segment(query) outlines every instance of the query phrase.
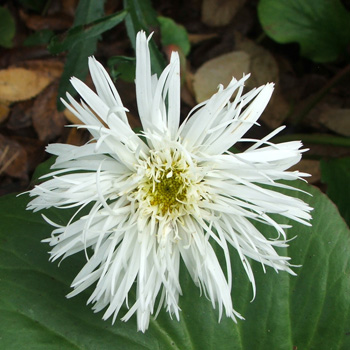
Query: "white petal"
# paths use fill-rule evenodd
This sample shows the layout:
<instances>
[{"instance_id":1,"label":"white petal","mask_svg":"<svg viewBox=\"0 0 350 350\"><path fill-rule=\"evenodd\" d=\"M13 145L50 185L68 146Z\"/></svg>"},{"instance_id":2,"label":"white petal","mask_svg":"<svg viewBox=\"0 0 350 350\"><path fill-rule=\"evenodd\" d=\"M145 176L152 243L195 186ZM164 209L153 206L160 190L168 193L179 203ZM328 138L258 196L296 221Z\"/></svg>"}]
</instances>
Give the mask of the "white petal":
<instances>
[{"instance_id":1,"label":"white petal","mask_svg":"<svg viewBox=\"0 0 350 350\"><path fill-rule=\"evenodd\" d=\"M153 100L152 90L151 75L151 70L150 55L148 45L148 41L150 40L151 36L147 39L145 34L146 33L142 31L137 34L136 41L136 76L135 80L136 88L136 93L138 110L139 114L143 127L145 131L152 128L151 117L150 113Z\"/></svg>"}]
</instances>

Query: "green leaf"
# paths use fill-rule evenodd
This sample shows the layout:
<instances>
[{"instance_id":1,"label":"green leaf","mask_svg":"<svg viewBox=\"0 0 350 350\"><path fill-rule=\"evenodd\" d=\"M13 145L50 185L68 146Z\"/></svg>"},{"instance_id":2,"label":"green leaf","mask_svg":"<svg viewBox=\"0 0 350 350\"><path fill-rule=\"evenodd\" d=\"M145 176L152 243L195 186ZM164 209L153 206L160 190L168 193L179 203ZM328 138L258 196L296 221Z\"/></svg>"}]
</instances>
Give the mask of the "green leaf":
<instances>
[{"instance_id":1,"label":"green leaf","mask_svg":"<svg viewBox=\"0 0 350 350\"><path fill-rule=\"evenodd\" d=\"M140 30L144 30L148 34L156 29L159 25L157 18L156 13L153 8L150 0L124 0L124 8L129 12L125 19L125 23L127 30L128 35L134 49L135 49L136 45L136 35ZM152 39L149 43L152 71L159 76L165 67L166 63L164 58L162 54L157 47Z\"/></svg>"},{"instance_id":2,"label":"green leaf","mask_svg":"<svg viewBox=\"0 0 350 350\"><path fill-rule=\"evenodd\" d=\"M113 28L118 24L122 22L126 14L126 11L120 11L120 12L109 15L85 25L76 26L71 29L66 33L62 35L55 36L51 41L49 46L49 50L52 54L56 54L69 49L78 43L82 41L88 41L93 39L97 37L101 34Z\"/></svg>"},{"instance_id":3,"label":"green leaf","mask_svg":"<svg viewBox=\"0 0 350 350\"><path fill-rule=\"evenodd\" d=\"M49 173L50 171L51 166L53 165L56 159L56 157L55 156L51 156L51 157L39 165L35 170L32 177L32 181L37 182L41 176L42 176Z\"/></svg>"},{"instance_id":4,"label":"green leaf","mask_svg":"<svg viewBox=\"0 0 350 350\"><path fill-rule=\"evenodd\" d=\"M107 64L110 69L110 73L113 80L115 80L120 77L123 80L127 82L134 82L135 78L136 66L136 59L134 58L122 56L114 56L109 59Z\"/></svg>"},{"instance_id":5,"label":"green leaf","mask_svg":"<svg viewBox=\"0 0 350 350\"><path fill-rule=\"evenodd\" d=\"M350 194L350 157L346 158L327 160L321 160L321 176L322 180L327 186L327 194L332 201L337 205L340 212L343 217L346 221L350 227L350 208L349 204Z\"/></svg>"},{"instance_id":6,"label":"green leaf","mask_svg":"<svg viewBox=\"0 0 350 350\"><path fill-rule=\"evenodd\" d=\"M299 42L301 49L301 55L306 57L316 62L326 62L335 60L340 54L344 53L347 47L350 43L350 14L344 7L339 0L260 0L258 7L258 12L259 18L264 30L271 38L280 43Z\"/></svg>"},{"instance_id":7,"label":"green leaf","mask_svg":"<svg viewBox=\"0 0 350 350\"><path fill-rule=\"evenodd\" d=\"M58 88L57 107L60 112L66 108L61 101L61 97L62 98L66 99L66 94L67 92L74 96L76 95L76 91L71 85L69 79L74 76L80 79L80 80L84 80L88 72L88 57L94 54L96 50L97 46L97 40L91 40L91 43L86 42L82 42L74 46L68 53L66 59L66 63L60 81L60 83Z\"/></svg>"},{"instance_id":8,"label":"green leaf","mask_svg":"<svg viewBox=\"0 0 350 350\"><path fill-rule=\"evenodd\" d=\"M88 57L94 54L97 46L98 36L91 38L87 41L79 41L70 49L66 59L65 65L58 89L58 109L63 111L64 106L60 100L68 92L72 95L76 94L75 89L70 85L69 79L74 76L80 79L84 80L88 71ZM76 15L73 26L82 26L103 17L104 13L104 1L84 0L80 0L76 11Z\"/></svg>"},{"instance_id":9,"label":"green leaf","mask_svg":"<svg viewBox=\"0 0 350 350\"><path fill-rule=\"evenodd\" d=\"M190 52L190 43L187 32L184 26L178 24L173 20L169 18L160 16L159 15L158 20L160 24L161 34L161 40L163 46L174 45L178 46L182 51L185 56Z\"/></svg>"},{"instance_id":10,"label":"green leaf","mask_svg":"<svg viewBox=\"0 0 350 350\"><path fill-rule=\"evenodd\" d=\"M0 46L6 47L7 48L12 47L12 41L15 34L15 22L10 12L7 8L1 7L0 8Z\"/></svg>"},{"instance_id":11,"label":"green leaf","mask_svg":"<svg viewBox=\"0 0 350 350\"><path fill-rule=\"evenodd\" d=\"M84 25L94 21L104 16L104 4L105 0L100 1L88 0L79 0L79 2L78 6L76 10L76 13L73 25L74 26Z\"/></svg>"},{"instance_id":12,"label":"green leaf","mask_svg":"<svg viewBox=\"0 0 350 350\"><path fill-rule=\"evenodd\" d=\"M27 37L23 43L24 46L29 46L44 45L48 44L54 35L54 33L53 31L48 29L44 29L44 30L37 31L35 32L31 35Z\"/></svg>"},{"instance_id":13,"label":"green leaf","mask_svg":"<svg viewBox=\"0 0 350 350\"><path fill-rule=\"evenodd\" d=\"M48 246L39 241L49 236L52 229L45 224L39 213L34 213L24 210L29 199L25 196L17 197L11 195L0 198L1 223L0 228L0 279L1 283L0 304L0 348L8 350L29 349L55 350L62 349L139 349L190 350L194 349L247 350L290 350L294 349L323 350L346 350L350 348L349 326L350 322L350 232L332 202L317 189L299 182L298 188L311 193L312 197L300 192L295 192L296 196L310 203L315 208L312 229L293 222L294 228L288 230L288 237L298 236L290 244L290 248L281 250L281 254L292 256L292 263L304 266L294 269L299 276L292 276L284 272L276 273L270 268L264 274L260 264L253 263L257 286L257 298L251 303L252 290L234 248L231 253L233 272L233 301L236 308L247 319L236 324L225 317L218 323L218 311L212 309L211 303L200 294L182 265L181 283L183 295L180 299L180 322L171 319L163 309L157 319L151 319L150 329L144 334L136 331L135 316L126 323L117 320L115 324L101 320L102 313L95 314L85 304L90 292L85 292L72 299L63 298L70 290L69 285L84 263L84 254L77 254L69 257L58 266L48 262ZM72 213L68 210L49 209L44 214L59 224L65 224ZM262 225L258 227L267 235L271 229ZM282 219L283 224L292 224L288 219ZM222 254L218 252L219 258L223 261Z\"/></svg>"}]
</instances>

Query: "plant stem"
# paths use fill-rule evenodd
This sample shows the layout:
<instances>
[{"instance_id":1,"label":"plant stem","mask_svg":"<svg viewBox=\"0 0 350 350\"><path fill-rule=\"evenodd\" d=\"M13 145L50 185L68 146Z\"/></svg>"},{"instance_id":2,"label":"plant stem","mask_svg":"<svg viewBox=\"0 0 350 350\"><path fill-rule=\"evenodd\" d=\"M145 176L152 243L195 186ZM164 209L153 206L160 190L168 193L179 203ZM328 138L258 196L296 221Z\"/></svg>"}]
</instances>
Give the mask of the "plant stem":
<instances>
[{"instance_id":1,"label":"plant stem","mask_svg":"<svg viewBox=\"0 0 350 350\"><path fill-rule=\"evenodd\" d=\"M260 44L266 37L266 36L265 32L262 32L257 38L255 41L256 44Z\"/></svg>"}]
</instances>

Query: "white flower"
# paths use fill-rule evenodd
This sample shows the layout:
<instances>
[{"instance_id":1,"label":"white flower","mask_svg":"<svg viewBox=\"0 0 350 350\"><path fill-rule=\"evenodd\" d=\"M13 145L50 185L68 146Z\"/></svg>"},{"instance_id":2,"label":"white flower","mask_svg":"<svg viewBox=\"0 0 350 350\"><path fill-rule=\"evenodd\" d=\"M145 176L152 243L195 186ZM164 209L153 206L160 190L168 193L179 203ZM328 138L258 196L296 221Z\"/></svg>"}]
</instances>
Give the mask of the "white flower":
<instances>
[{"instance_id":1,"label":"white flower","mask_svg":"<svg viewBox=\"0 0 350 350\"><path fill-rule=\"evenodd\" d=\"M52 168L57 170L47 175L50 179L30 191L30 196L36 196L27 207L35 211L47 208L78 208L76 213L65 227L44 218L55 227L48 241L52 247L51 260L67 257L78 252L85 251L87 262L72 283L73 291L67 296L72 297L94 284L95 288L89 300L96 312L106 308L103 319L113 316L113 323L125 303L129 309L122 319L126 321L136 312L139 331L148 329L150 315L157 314L162 305L179 320L179 297L182 293L179 278L181 259L196 284L219 310L219 319L223 312L234 320L241 315L233 309L231 297L232 279L229 246L236 248L255 293L254 276L247 257L276 269L293 273L288 264L289 258L277 254L274 247L287 247L285 225L278 224L270 215L275 213L308 225L310 207L300 200L274 191L272 187L289 187L274 181L297 179L307 174L285 171L301 159L301 142L288 142L274 145L268 141L283 128L276 130L261 140L249 140L241 138L251 126L255 124L268 102L273 90L273 83L262 86L244 95L242 93L247 76L238 81L234 78L227 87L220 86L218 92L207 101L198 105L180 127L180 91L179 58L177 52L172 52L171 61L159 78L151 74L148 40L143 31L137 34L136 53L136 89L138 109L143 128L142 135L135 133L130 126L120 98L107 72L94 58L90 58L89 67L97 94L75 77L70 81L83 99L80 105L67 93L70 104L64 103L85 125L95 140L81 147L62 144L50 144L46 151L58 157ZM278 237L266 238L252 224L257 221L267 224ZM254 143L244 153L232 154L229 148L240 140ZM226 260L226 276L222 270L212 245L213 241L222 249ZM128 294L136 283L136 301L129 307ZM78 218L81 209L89 207L89 214Z\"/></svg>"}]
</instances>

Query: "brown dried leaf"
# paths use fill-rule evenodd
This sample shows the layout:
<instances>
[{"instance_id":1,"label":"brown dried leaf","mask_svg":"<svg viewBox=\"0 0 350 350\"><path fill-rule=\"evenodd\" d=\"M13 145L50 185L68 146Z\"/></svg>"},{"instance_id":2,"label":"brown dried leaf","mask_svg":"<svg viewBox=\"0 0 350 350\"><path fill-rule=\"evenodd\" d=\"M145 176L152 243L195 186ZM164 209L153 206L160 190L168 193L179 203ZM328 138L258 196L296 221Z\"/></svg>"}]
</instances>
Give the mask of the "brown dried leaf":
<instances>
[{"instance_id":1,"label":"brown dried leaf","mask_svg":"<svg viewBox=\"0 0 350 350\"><path fill-rule=\"evenodd\" d=\"M5 70L0 70L0 101L12 102L21 101L29 99L35 96L41 92L44 88L48 86L52 79L46 75L42 74L39 72L21 68L9 68Z\"/></svg>"},{"instance_id":2,"label":"brown dried leaf","mask_svg":"<svg viewBox=\"0 0 350 350\"><path fill-rule=\"evenodd\" d=\"M220 83L226 86L234 75L235 79L240 79L244 73L251 73L251 77L247 80L246 84L249 89L260 86L269 82L275 82L276 84L274 93L271 100L261 118L270 128L274 129L281 125L288 115L290 107L281 92L278 84L279 76L279 72L277 63L273 56L265 49L236 33L235 36L237 51L217 57L204 63L194 75L193 87L197 102L201 102L211 97L217 91L217 87Z\"/></svg>"},{"instance_id":3,"label":"brown dried leaf","mask_svg":"<svg viewBox=\"0 0 350 350\"><path fill-rule=\"evenodd\" d=\"M202 7L202 22L209 26L217 27L222 26L229 24L232 19L238 11L244 4L246 0L203 0Z\"/></svg>"},{"instance_id":4,"label":"brown dried leaf","mask_svg":"<svg viewBox=\"0 0 350 350\"><path fill-rule=\"evenodd\" d=\"M6 127L11 130L18 130L26 128L31 126L32 124L32 112L33 100L29 100L20 102L14 104L11 110L11 113L8 122L6 123Z\"/></svg>"},{"instance_id":5,"label":"brown dried leaf","mask_svg":"<svg viewBox=\"0 0 350 350\"><path fill-rule=\"evenodd\" d=\"M289 104L284 97L281 92L278 85L277 85L273 94L265 110L262 114L260 118L264 123L272 129L276 129L277 127L281 126L288 116L290 108Z\"/></svg>"},{"instance_id":6,"label":"brown dried leaf","mask_svg":"<svg viewBox=\"0 0 350 350\"><path fill-rule=\"evenodd\" d=\"M24 148L17 142L0 134L0 174L5 174L13 177L25 179L27 178L27 154Z\"/></svg>"},{"instance_id":7,"label":"brown dried leaf","mask_svg":"<svg viewBox=\"0 0 350 350\"><path fill-rule=\"evenodd\" d=\"M33 125L38 135L40 140L50 141L62 134L63 128L66 122L65 118L63 113L57 111L56 103L57 97L57 84L53 84L43 91L34 102L32 116Z\"/></svg>"},{"instance_id":8,"label":"brown dried leaf","mask_svg":"<svg viewBox=\"0 0 350 350\"><path fill-rule=\"evenodd\" d=\"M45 60L31 60L23 62L21 62L20 66L21 68L25 68L31 71L34 71L41 74L46 76L53 80L61 77L64 68L64 64L61 61L54 59L55 60L49 59Z\"/></svg>"},{"instance_id":9,"label":"brown dried leaf","mask_svg":"<svg viewBox=\"0 0 350 350\"><path fill-rule=\"evenodd\" d=\"M70 130L67 139L65 143L72 145L80 146L86 144L91 138L91 134L85 129L70 128Z\"/></svg>"},{"instance_id":10,"label":"brown dried leaf","mask_svg":"<svg viewBox=\"0 0 350 350\"><path fill-rule=\"evenodd\" d=\"M13 65L18 64L26 60L47 58L51 57L47 49L41 46L36 46L34 47L15 47L1 52L0 59L0 68L6 68Z\"/></svg>"},{"instance_id":11,"label":"brown dried leaf","mask_svg":"<svg viewBox=\"0 0 350 350\"><path fill-rule=\"evenodd\" d=\"M274 93L264 113L262 114L261 119L272 129L279 127L287 117L290 107L282 94L278 83L279 81L279 70L278 65L274 57L269 51L250 40L244 37L240 33L235 33L236 48L249 54L251 58L251 61L249 69L251 76L246 83L247 87L251 89L265 84L268 82L273 82L276 84Z\"/></svg>"},{"instance_id":12,"label":"brown dried leaf","mask_svg":"<svg viewBox=\"0 0 350 350\"><path fill-rule=\"evenodd\" d=\"M45 149L46 143L37 139L26 137L18 136L16 136L11 139L17 142L25 149L27 156L27 166L28 172L34 171L39 164L44 160L45 156Z\"/></svg>"},{"instance_id":13,"label":"brown dried leaf","mask_svg":"<svg viewBox=\"0 0 350 350\"><path fill-rule=\"evenodd\" d=\"M63 112L64 115L69 122L76 125L76 124L80 125L78 124L83 124L69 109L65 109Z\"/></svg>"},{"instance_id":14,"label":"brown dried leaf","mask_svg":"<svg viewBox=\"0 0 350 350\"><path fill-rule=\"evenodd\" d=\"M320 164L321 163L317 160L302 159L300 162L291 168L290 167L290 171L295 171L297 170L301 172L307 173L311 175L312 176L306 179L310 183L315 183L319 182L321 178Z\"/></svg>"},{"instance_id":15,"label":"brown dried leaf","mask_svg":"<svg viewBox=\"0 0 350 350\"><path fill-rule=\"evenodd\" d=\"M73 23L73 17L69 16L64 13L57 13L45 16L46 17L34 14L28 14L21 10L19 12L21 18L24 22L28 28L36 31L45 29L49 29L54 31L59 30L63 30L67 29L71 27Z\"/></svg>"},{"instance_id":16,"label":"brown dried leaf","mask_svg":"<svg viewBox=\"0 0 350 350\"><path fill-rule=\"evenodd\" d=\"M104 5L105 10L105 14L108 15L109 15L116 12L120 9L122 5L122 1L120 0L108 0L106 1L105 2L105 7Z\"/></svg>"},{"instance_id":17,"label":"brown dried leaf","mask_svg":"<svg viewBox=\"0 0 350 350\"><path fill-rule=\"evenodd\" d=\"M62 11L67 14L71 16L74 16L79 0L61 0Z\"/></svg>"},{"instance_id":18,"label":"brown dried leaf","mask_svg":"<svg viewBox=\"0 0 350 350\"><path fill-rule=\"evenodd\" d=\"M236 49L245 52L251 56L250 65L249 69L251 76L247 82L248 87L252 88L271 82L278 83L279 77L279 71L277 63L273 56L269 51L250 40L244 37L238 33L235 33Z\"/></svg>"},{"instance_id":19,"label":"brown dried leaf","mask_svg":"<svg viewBox=\"0 0 350 350\"><path fill-rule=\"evenodd\" d=\"M194 75L193 86L197 103L204 101L211 97L217 91L219 83L227 86L233 77L240 79L244 73L249 73L250 61L250 55L242 51L235 51L230 53L220 56L208 61L201 66Z\"/></svg>"},{"instance_id":20,"label":"brown dried leaf","mask_svg":"<svg viewBox=\"0 0 350 350\"><path fill-rule=\"evenodd\" d=\"M0 123L4 122L7 118L9 114L10 110L10 109L7 104L1 103L0 104Z\"/></svg>"},{"instance_id":21,"label":"brown dried leaf","mask_svg":"<svg viewBox=\"0 0 350 350\"><path fill-rule=\"evenodd\" d=\"M203 41L208 40L214 38L215 38L219 35L216 33L211 33L207 34L188 34L188 37L191 44L197 44L202 42Z\"/></svg>"},{"instance_id":22,"label":"brown dried leaf","mask_svg":"<svg viewBox=\"0 0 350 350\"><path fill-rule=\"evenodd\" d=\"M186 79L186 84L184 84L181 88L181 100L187 104L189 106L195 106L196 104L193 94L189 87L189 85L187 82L188 80ZM192 85L192 82L191 83Z\"/></svg>"},{"instance_id":23,"label":"brown dried leaf","mask_svg":"<svg viewBox=\"0 0 350 350\"><path fill-rule=\"evenodd\" d=\"M330 130L341 135L345 136L350 137L350 109L333 108L335 109L329 109L323 112L320 117L319 121Z\"/></svg>"},{"instance_id":24,"label":"brown dried leaf","mask_svg":"<svg viewBox=\"0 0 350 350\"><path fill-rule=\"evenodd\" d=\"M63 112L63 114L68 121L72 124L75 125L80 125L84 123L74 114L68 109L65 109ZM106 127L108 127L108 126L93 110L92 112L99 121Z\"/></svg>"},{"instance_id":25,"label":"brown dried leaf","mask_svg":"<svg viewBox=\"0 0 350 350\"><path fill-rule=\"evenodd\" d=\"M128 112L130 113L127 113L129 123L132 129L138 128L142 127L141 126L140 120L137 114L135 116L135 114Z\"/></svg>"},{"instance_id":26,"label":"brown dried leaf","mask_svg":"<svg viewBox=\"0 0 350 350\"><path fill-rule=\"evenodd\" d=\"M331 158L329 159L335 158L350 157L350 152L349 147L343 146L335 146L316 144L308 144L305 142L304 146L310 149L308 150L307 155L310 156L314 156L320 158ZM318 135L322 135L324 134L320 134ZM316 135L318 134L313 134Z\"/></svg>"}]
</instances>

